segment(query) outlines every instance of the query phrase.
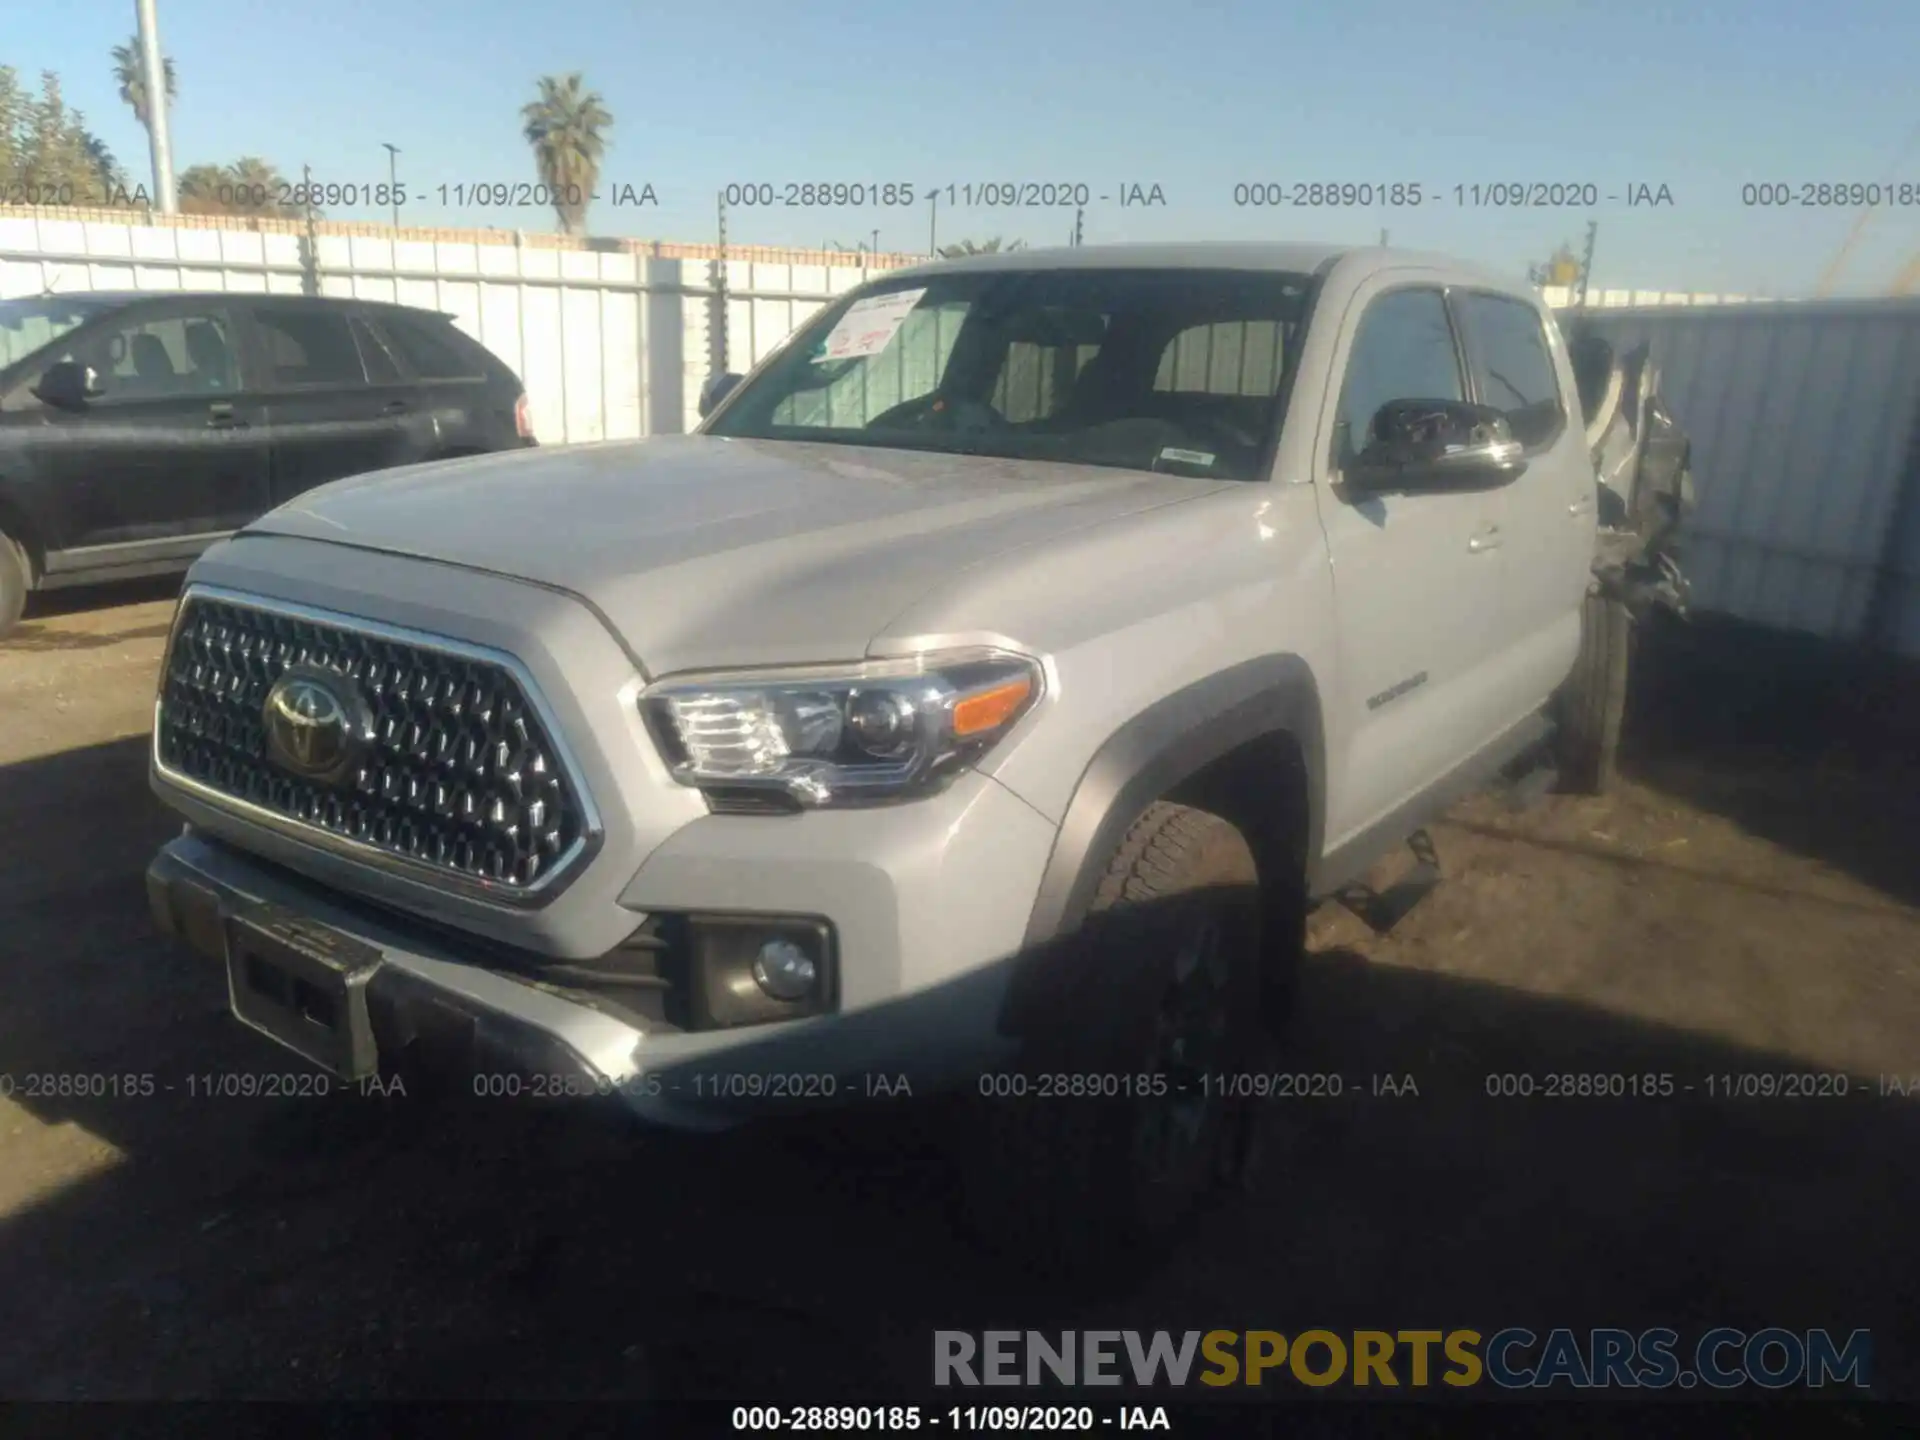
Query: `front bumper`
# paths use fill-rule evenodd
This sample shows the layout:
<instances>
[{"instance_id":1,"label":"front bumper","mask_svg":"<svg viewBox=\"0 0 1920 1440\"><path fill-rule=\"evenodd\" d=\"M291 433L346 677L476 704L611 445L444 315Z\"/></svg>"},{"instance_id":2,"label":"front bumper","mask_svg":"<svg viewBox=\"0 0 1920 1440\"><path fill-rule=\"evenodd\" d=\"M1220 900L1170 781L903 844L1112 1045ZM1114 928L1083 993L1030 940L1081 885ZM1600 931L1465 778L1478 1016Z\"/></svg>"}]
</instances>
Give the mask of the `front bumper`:
<instances>
[{"instance_id":1,"label":"front bumper","mask_svg":"<svg viewBox=\"0 0 1920 1440\"><path fill-rule=\"evenodd\" d=\"M653 1023L498 965L458 932L425 930L190 829L158 852L146 874L150 906L159 929L223 968L231 1010L244 1022L341 1079L361 1079L408 1056L437 1073L472 1075L476 1095L612 1097L649 1122L685 1129L718 1129L757 1116L914 1097L962 1086L1005 1058L1010 1045L999 1032L1009 966L985 963L925 988L809 1019L693 1032ZM257 982L260 936L277 925L306 937L272 957L278 991L332 989L324 1022L284 992L273 998Z\"/></svg>"}]
</instances>

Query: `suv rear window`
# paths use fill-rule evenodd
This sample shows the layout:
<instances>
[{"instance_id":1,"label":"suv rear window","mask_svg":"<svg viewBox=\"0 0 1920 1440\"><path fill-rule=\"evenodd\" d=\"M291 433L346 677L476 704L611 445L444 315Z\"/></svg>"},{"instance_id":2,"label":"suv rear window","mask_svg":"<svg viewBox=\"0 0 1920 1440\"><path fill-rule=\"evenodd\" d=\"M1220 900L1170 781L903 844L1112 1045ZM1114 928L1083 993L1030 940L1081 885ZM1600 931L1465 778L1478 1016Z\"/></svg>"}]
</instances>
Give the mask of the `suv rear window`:
<instances>
[{"instance_id":1,"label":"suv rear window","mask_svg":"<svg viewBox=\"0 0 1920 1440\"><path fill-rule=\"evenodd\" d=\"M471 380L486 378L486 367L475 346L456 331L450 321L392 312L377 314L376 322L402 360L419 378L433 380Z\"/></svg>"}]
</instances>

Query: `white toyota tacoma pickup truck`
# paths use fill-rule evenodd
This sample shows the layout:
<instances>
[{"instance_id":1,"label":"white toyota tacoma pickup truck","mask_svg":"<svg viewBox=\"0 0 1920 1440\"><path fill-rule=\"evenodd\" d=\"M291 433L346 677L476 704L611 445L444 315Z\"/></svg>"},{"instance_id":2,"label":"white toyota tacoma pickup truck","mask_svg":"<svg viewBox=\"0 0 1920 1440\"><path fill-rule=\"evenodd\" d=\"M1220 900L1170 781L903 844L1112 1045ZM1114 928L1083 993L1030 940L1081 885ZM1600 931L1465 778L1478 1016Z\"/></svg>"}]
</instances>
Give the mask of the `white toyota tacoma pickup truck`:
<instances>
[{"instance_id":1,"label":"white toyota tacoma pickup truck","mask_svg":"<svg viewBox=\"0 0 1920 1440\"><path fill-rule=\"evenodd\" d=\"M698 434L462 459L372 474L310 492L209 551L192 569L163 662L151 755L151 784L187 825L151 864L147 885L159 925L223 965L234 1015L340 1078L366 1078L403 1059L611 1096L663 1124L712 1126L785 1105L958 1092L983 1210L1042 1248L1084 1250L1163 1237L1244 1151L1248 1085L1288 1008L1309 903L1355 877L1464 792L1543 746L1591 783L1617 718L1618 601L1599 572L1608 487L1561 330L1532 289L1436 256L1294 245L1185 245L1008 253L894 273L825 308L747 376L710 386ZM1620 412L1621 368L1605 357L1588 388Z\"/></svg>"}]
</instances>

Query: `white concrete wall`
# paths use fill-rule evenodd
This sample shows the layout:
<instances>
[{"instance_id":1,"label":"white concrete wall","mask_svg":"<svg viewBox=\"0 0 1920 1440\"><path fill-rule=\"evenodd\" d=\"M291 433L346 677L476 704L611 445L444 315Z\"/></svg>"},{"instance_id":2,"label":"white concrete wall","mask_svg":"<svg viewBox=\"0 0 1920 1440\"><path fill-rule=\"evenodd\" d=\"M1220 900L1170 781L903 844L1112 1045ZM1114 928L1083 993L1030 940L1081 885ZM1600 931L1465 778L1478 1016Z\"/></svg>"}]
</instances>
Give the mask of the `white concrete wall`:
<instances>
[{"instance_id":1,"label":"white concrete wall","mask_svg":"<svg viewBox=\"0 0 1920 1440\"><path fill-rule=\"evenodd\" d=\"M1588 292L1586 303L1589 308L1659 307L1677 306L1686 307L1728 304L1765 303L1765 298L1718 292L1691 292L1595 288ZM1544 286L1540 291L1551 307L1564 308L1574 304L1573 288L1565 286Z\"/></svg>"}]
</instances>

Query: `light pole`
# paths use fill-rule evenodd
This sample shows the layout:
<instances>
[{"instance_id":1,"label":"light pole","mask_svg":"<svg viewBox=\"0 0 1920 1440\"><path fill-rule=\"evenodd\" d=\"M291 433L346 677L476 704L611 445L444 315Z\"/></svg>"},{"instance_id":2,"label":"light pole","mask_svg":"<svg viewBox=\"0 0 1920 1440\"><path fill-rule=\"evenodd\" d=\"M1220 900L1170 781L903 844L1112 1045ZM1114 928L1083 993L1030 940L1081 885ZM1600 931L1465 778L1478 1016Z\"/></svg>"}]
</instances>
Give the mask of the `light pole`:
<instances>
[{"instance_id":1,"label":"light pole","mask_svg":"<svg viewBox=\"0 0 1920 1440\"><path fill-rule=\"evenodd\" d=\"M1582 261L1578 279L1575 304L1583 308L1586 304L1597 230L1597 220L1590 220L1587 232Z\"/></svg>"},{"instance_id":2,"label":"light pole","mask_svg":"<svg viewBox=\"0 0 1920 1440\"><path fill-rule=\"evenodd\" d=\"M175 183L171 159L164 67L158 34L154 0L136 0L136 17L141 46L143 81L146 92L151 163L154 177L155 200L160 213L171 214L177 211Z\"/></svg>"},{"instance_id":3,"label":"light pole","mask_svg":"<svg viewBox=\"0 0 1920 1440\"><path fill-rule=\"evenodd\" d=\"M393 226L397 230L400 224L400 202L397 181L397 156L400 149L389 142L381 142L389 152L390 188L390 197L392 202Z\"/></svg>"}]
</instances>

